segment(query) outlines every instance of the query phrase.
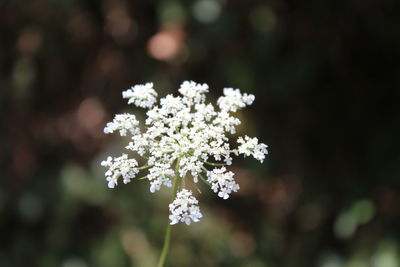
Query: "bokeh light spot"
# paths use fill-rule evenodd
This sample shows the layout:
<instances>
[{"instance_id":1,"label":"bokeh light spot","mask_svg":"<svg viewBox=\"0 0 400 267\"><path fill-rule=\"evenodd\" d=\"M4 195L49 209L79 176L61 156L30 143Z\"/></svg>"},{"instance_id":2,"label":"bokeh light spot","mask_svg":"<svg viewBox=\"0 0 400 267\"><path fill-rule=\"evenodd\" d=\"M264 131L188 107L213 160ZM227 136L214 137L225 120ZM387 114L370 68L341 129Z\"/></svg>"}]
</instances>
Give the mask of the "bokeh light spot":
<instances>
[{"instance_id":1,"label":"bokeh light spot","mask_svg":"<svg viewBox=\"0 0 400 267\"><path fill-rule=\"evenodd\" d=\"M354 213L348 211L341 214L340 214L335 223L334 228L335 233L339 238L346 239L350 237L355 233L357 226L357 219Z\"/></svg>"},{"instance_id":2,"label":"bokeh light spot","mask_svg":"<svg viewBox=\"0 0 400 267\"><path fill-rule=\"evenodd\" d=\"M149 41L147 47L149 54L154 58L158 60L164 61L168 61L176 57L182 49L183 45L183 31L178 27L168 27L155 34Z\"/></svg>"},{"instance_id":3,"label":"bokeh light spot","mask_svg":"<svg viewBox=\"0 0 400 267\"><path fill-rule=\"evenodd\" d=\"M214 0L199 0L194 3L192 9L194 17L200 22L205 23L211 23L215 21L219 17L221 10L221 4Z\"/></svg>"},{"instance_id":4,"label":"bokeh light spot","mask_svg":"<svg viewBox=\"0 0 400 267\"><path fill-rule=\"evenodd\" d=\"M355 203L352 208L353 210L356 214L358 223L363 224L369 222L373 217L375 213L375 207L373 203L369 200L362 200Z\"/></svg>"},{"instance_id":5,"label":"bokeh light spot","mask_svg":"<svg viewBox=\"0 0 400 267\"><path fill-rule=\"evenodd\" d=\"M77 116L78 121L84 128L89 129L89 130L94 128L103 122L106 113L104 108L101 102L97 99L93 97L89 97L89 98L84 99L79 106L76 114Z\"/></svg>"},{"instance_id":6,"label":"bokeh light spot","mask_svg":"<svg viewBox=\"0 0 400 267\"><path fill-rule=\"evenodd\" d=\"M133 40L136 35L137 31L136 25L129 15L127 11L128 9L126 5L121 2L117 2L110 5L106 12L106 17L105 32L114 38L115 41L122 43L128 43Z\"/></svg>"},{"instance_id":7,"label":"bokeh light spot","mask_svg":"<svg viewBox=\"0 0 400 267\"><path fill-rule=\"evenodd\" d=\"M41 34L38 29L37 29L33 27L28 27L22 31L18 39L17 43L17 47L20 53L23 54L33 54L37 52L40 48L42 43L42 39Z\"/></svg>"},{"instance_id":8,"label":"bokeh light spot","mask_svg":"<svg viewBox=\"0 0 400 267\"><path fill-rule=\"evenodd\" d=\"M373 256L371 260L371 267L396 267L400 266L399 246L397 242L393 240L388 239L386 240L382 240L379 245L379 247L375 254Z\"/></svg>"}]
</instances>

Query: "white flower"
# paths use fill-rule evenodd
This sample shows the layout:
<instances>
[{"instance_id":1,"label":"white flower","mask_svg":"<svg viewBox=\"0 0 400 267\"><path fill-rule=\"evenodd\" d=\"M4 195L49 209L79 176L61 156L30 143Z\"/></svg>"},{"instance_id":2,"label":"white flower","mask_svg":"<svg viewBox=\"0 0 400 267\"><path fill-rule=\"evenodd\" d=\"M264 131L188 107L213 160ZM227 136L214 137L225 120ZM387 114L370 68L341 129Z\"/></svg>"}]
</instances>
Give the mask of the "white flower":
<instances>
[{"instance_id":1,"label":"white flower","mask_svg":"<svg viewBox=\"0 0 400 267\"><path fill-rule=\"evenodd\" d=\"M237 150L237 154L243 154L246 156L252 155L254 158L258 160L262 163L265 158L265 157L268 153L267 149L267 145L266 145L262 143L259 144L257 138L251 138L247 136L243 137L239 137L237 141L240 145Z\"/></svg>"},{"instance_id":2,"label":"white flower","mask_svg":"<svg viewBox=\"0 0 400 267\"><path fill-rule=\"evenodd\" d=\"M143 85L136 85L130 89L127 90L122 92L122 95L124 99L128 98L128 104L132 103L138 107L146 108L150 108L151 107L155 104L157 95L156 91L153 88L153 83L147 83Z\"/></svg>"},{"instance_id":3,"label":"white flower","mask_svg":"<svg viewBox=\"0 0 400 267\"><path fill-rule=\"evenodd\" d=\"M171 179L174 175L174 172L169 164L167 164L155 163L157 164L153 167L149 169L149 173L147 176L150 181L151 187L150 185L150 190L153 194L156 190L160 190L161 185L166 185L164 186L170 187L172 186Z\"/></svg>"},{"instance_id":4,"label":"white flower","mask_svg":"<svg viewBox=\"0 0 400 267\"><path fill-rule=\"evenodd\" d=\"M169 94L164 98L160 98L161 110L160 108L161 115L165 116L172 115L176 115L179 111L183 111L186 107L187 108L183 101L181 97L174 97L173 95ZM175 118L171 117L166 117L172 120Z\"/></svg>"},{"instance_id":5,"label":"white flower","mask_svg":"<svg viewBox=\"0 0 400 267\"><path fill-rule=\"evenodd\" d=\"M121 136L126 136L127 131L128 131L133 135L137 134L139 133L139 129L138 127L139 123L136 119L135 115L124 113L126 114L117 114L112 122L107 123L107 125L104 129L104 133L108 134L118 130Z\"/></svg>"},{"instance_id":6,"label":"white flower","mask_svg":"<svg viewBox=\"0 0 400 267\"><path fill-rule=\"evenodd\" d=\"M230 171L227 171L225 167L221 167L223 168L215 168L211 171L208 171L207 174L208 179L207 180L211 185L212 190L216 193L218 192L218 196L224 199L227 199L232 192L237 192L240 188L238 184L236 182L233 177L234 173Z\"/></svg>"},{"instance_id":7,"label":"white flower","mask_svg":"<svg viewBox=\"0 0 400 267\"><path fill-rule=\"evenodd\" d=\"M233 88L224 88L223 92L224 96L220 97L217 102L221 110L223 110L235 112L239 109L243 108L247 105L251 105L253 102L255 98L255 96L251 94L241 94L239 89L234 90Z\"/></svg>"},{"instance_id":8,"label":"white flower","mask_svg":"<svg viewBox=\"0 0 400 267\"><path fill-rule=\"evenodd\" d=\"M241 123L239 119L231 116L226 110L222 110L221 112L218 112L217 116L213 122L216 125L218 125L224 128L224 130L232 134L236 133L236 129L235 127Z\"/></svg>"},{"instance_id":9,"label":"white flower","mask_svg":"<svg viewBox=\"0 0 400 267\"><path fill-rule=\"evenodd\" d=\"M109 189L110 188L114 188L118 183L118 179L121 175L123 178L123 183L126 184L130 182L136 175L140 171L136 167L138 162L134 159L128 159L128 156L126 154L122 154L122 156L114 158L108 156L107 160L101 162L101 166L109 167L105 174Z\"/></svg>"},{"instance_id":10,"label":"white flower","mask_svg":"<svg viewBox=\"0 0 400 267\"><path fill-rule=\"evenodd\" d=\"M207 84L196 84L195 82L191 81L184 81L181 85L179 91L186 99L189 103L199 103L204 102L205 98L205 93L207 93L209 88Z\"/></svg>"},{"instance_id":11,"label":"white flower","mask_svg":"<svg viewBox=\"0 0 400 267\"><path fill-rule=\"evenodd\" d=\"M189 225L193 222L198 222L202 215L199 208L197 199L192 196L192 192L185 189L183 189L177 193L176 199L169 205L170 213L169 219L171 220L171 225L177 224L179 222L183 222Z\"/></svg>"},{"instance_id":12,"label":"white flower","mask_svg":"<svg viewBox=\"0 0 400 267\"><path fill-rule=\"evenodd\" d=\"M195 183L199 183L199 178L203 179L202 172L207 174L207 183L211 185L211 189L223 199L227 199L231 193L239 190L239 186L233 178L233 173L226 170L225 165L232 165L232 155L243 154L247 156L251 155L262 162L267 154L267 146L258 142L258 138L241 137L237 140L239 144L239 148L231 148L230 135L236 133L236 127L242 122L231 113L251 104L254 100L254 94L242 94L239 89L224 88L224 96L219 98L217 102L219 109L215 108L213 104L207 103L205 95L209 89L208 84L198 84L192 81L184 81L179 88L180 96L168 95L160 99L157 106L157 94L153 88L153 84L137 85L128 90L123 92L123 97L129 99L128 103L132 103L139 107L148 108L145 124L146 128L141 132L139 128L139 123L134 115L128 114L116 115L113 121L107 124L104 130L108 134L119 130L121 135L132 134L131 140L125 148L143 157L146 161L144 166L138 167L136 160L130 159L125 154L118 158L110 157L101 164L107 168L106 179L110 188L115 187L118 183L118 178L122 175L124 184L128 182L140 171L148 169L148 173L144 177L150 182L150 191L154 192L160 189L162 185L169 187L176 183L181 191L170 206L171 214L171 224L196 222L202 217L198 207L198 202L184 186L189 178ZM210 166L222 167L209 170Z\"/></svg>"}]
</instances>

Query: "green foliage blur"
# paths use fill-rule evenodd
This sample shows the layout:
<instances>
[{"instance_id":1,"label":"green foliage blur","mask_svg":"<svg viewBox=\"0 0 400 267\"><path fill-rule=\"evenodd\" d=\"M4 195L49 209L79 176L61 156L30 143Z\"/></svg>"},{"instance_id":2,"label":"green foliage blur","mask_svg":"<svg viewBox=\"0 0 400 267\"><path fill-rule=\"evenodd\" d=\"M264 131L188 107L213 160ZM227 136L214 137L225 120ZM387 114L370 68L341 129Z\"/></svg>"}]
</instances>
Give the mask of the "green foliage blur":
<instances>
[{"instance_id":1,"label":"green foliage blur","mask_svg":"<svg viewBox=\"0 0 400 267\"><path fill-rule=\"evenodd\" d=\"M135 84L153 81L160 95L174 93L183 79L210 84L209 100L215 101L225 86L256 94L255 104L237 114L243 121L238 133L257 137L269 146L270 153L263 165L252 159L234 159L233 168L242 189L224 202L203 186L199 199L204 218L192 226L179 225L174 228L168 266L187 267L227 266L232 267L400 267L400 87L400 21L398 0L339 1L229 0L164 0L158 1L98 0L0 0L0 267L94 267L155 266L161 249L168 212L169 190L151 195L147 181L134 181L111 190L106 187L103 168L98 164L108 155L119 155L128 139L103 135L103 127L116 113L133 112L143 121L144 112L127 105L120 92Z\"/></svg>"}]
</instances>

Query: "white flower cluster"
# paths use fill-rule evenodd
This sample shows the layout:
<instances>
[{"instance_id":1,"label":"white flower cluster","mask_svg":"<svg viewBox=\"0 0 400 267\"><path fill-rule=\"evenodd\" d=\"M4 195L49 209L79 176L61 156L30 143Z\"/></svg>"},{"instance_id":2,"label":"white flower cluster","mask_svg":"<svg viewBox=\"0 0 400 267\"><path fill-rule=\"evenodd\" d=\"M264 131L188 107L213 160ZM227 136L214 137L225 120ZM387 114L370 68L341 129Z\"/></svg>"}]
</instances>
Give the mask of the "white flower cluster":
<instances>
[{"instance_id":1,"label":"white flower cluster","mask_svg":"<svg viewBox=\"0 0 400 267\"><path fill-rule=\"evenodd\" d=\"M237 141L240 145L237 150L237 154L243 154L246 156L252 155L255 159L259 160L262 163L265 158L265 155L268 154L267 147L267 145L261 143L261 144L258 143L258 139L256 137L252 138L251 138L247 136L243 137L239 137Z\"/></svg>"},{"instance_id":2,"label":"white flower cluster","mask_svg":"<svg viewBox=\"0 0 400 267\"><path fill-rule=\"evenodd\" d=\"M223 168L215 168L211 171L207 172L207 177L208 177L207 181L211 184L211 188L216 194L218 191L218 196L224 199L230 198L229 197L229 193L230 195L233 190L233 192L237 192L240 188L238 184L236 182L233 177L234 173L230 171L227 171L225 167L221 167Z\"/></svg>"},{"instance_id":3,"label":"white flower cluster","mask_svg":"<svg viewBox=\"0 0 400 267\"><path fill-rule=\"evenodd\" d=\"M133 114L129 114L125 113L126 114L117 114L112 122L107 123L107 125L104 129L105 134L112 133L118 129L121 136L126 136L126 135L128 131L133 135L137 134L140 132L138 127L139 123L139 122Z\"/></svg>"},{"instance_id":4,"label":"white flower cluster","mask_svg":"<svg viewBox=\"0 0 400 267\"><path fill-rule=\"evenodd\" d=\"M193 220L193 222L198 222L202 215L198 206L198 200L193 197L191 191L184 189L177 193L176 199L170 204L169 203L169 208L172 214L169 216L172 225L176 224L179 222L184 222L189 226Z\"/></svg>"},{"instance_id":5,"label":"white flower cluster","mask_svg":"<svg viewBox=\"0 0 400 267\"><path fill-rule=\"evenodd\" d=\"M150 190L153 194L156 190L160 190L161 185L163 185L163 184L168 187L172 186L171 178L173 177L175 173L174 172L169 164L156 163L155 166L150 169L148 174L147 177L150 182Z\"/></svg>"},{"instance_id":6,"label":"white flower cluster","mask_svg":"<svg viewBox=\"0 0 400 267\"><path fill-rule=\"evenodd\" d=\"M107 172L105 173L106 179L109 188L114 188L118 183L118 178L122 175L124 185L128 183L136 176L136 174L140 171L136 168L138 164L135 159L128 159L128 154L122 154L122 156L114 158L108 156L107 160L101 162L101 165L108 168Z\"/></svg>"},{"instance_id":7,"label":"white flower cluster","mask_svg":"<svg viewBox=\"0 0 400 267\"><path fill-rule=\"evenodd\" d=\"M205 98L204 94L208 92L208 85L206 84L201 85L196 83L192 81L184 81L181 86L179 90L179 91L187 100L192 101L196 103L204 102Z\"/></svg>"},{"instance_id":8,"label":"white flower cluster","mask_svg":"<svg viewBox=\"0 0 400 267\"><path fill-rule=\"evenodd\" d=\"M235 112L239 109L243 108L247 105L251 105L253 102L255 98L255 96L251 94L249 95L245 93L241 94L239 89L234 90L233 88L225 88L223 92L224 96L219 98L217 104L218 102L219 107L223 110Z\"/></svg>"},{"instance_id":9,"label":"white flower cluster","mask_svg":"<svg viewBox=\"0 0 400 267\"><path fill-rule=\"evenodd\" d=\"M184 189L185 180L191 177L196 184L200 179L210 185L212 189L220 198L227 199L231 193L239 190L239 186L233 177L234 174L222 166L232 164L232 155L252 156L262 162L267 154L267 145L258 142L258 138L239 137L237 141L240 145L237 149L231 148L227 134L234 134L241 121L231 113L253 103L255 97L251 94L242 94L239 89L225 88L222 96L217 101L217 110L212 104L204 102L209 88L207 84L198 84L192 81L184 81L179 88L180 96L167 95L159 100L159 105L155 105L157 94L153 88L153 84L137 85L128 90L123 92L123 98L129 98L128 102L143 108L148 108L145 131L139 131L139 123L134 115L126 114L117 115L113 121L107 124L104 133L110 133L119 130L121 135L132 134L131 141L126 148L137 153L148 161L145 166L137 167L137 162L124 155L118 158L109 158L101 164L109 168L106 174L109 187L113 188L117 183L118 177L122 175L124 182L129 182L141 170L148 169L147 179L150 183L150 191L154 192L163 186L178 188L177 198L170 205L171 225L181 221L188 224L192 221L196 222L201 216L196 200L190 191Z\"/></svg>"},{"instance_id":10,"label":"white flower cluster","mask_svg":"<svg viewBox=\"0 0 400 267\"><path fill-rule=\"evenodd\" d=\"M132 103L137 106L144 108L149 108L153 106L156 102L157 93L156 92L153 88L153 83L147 83L144 85L136 85L130 89L127 90L122 93L124 99L128 98L128 104L132 104Z\"/></svg>"}]
</instances>

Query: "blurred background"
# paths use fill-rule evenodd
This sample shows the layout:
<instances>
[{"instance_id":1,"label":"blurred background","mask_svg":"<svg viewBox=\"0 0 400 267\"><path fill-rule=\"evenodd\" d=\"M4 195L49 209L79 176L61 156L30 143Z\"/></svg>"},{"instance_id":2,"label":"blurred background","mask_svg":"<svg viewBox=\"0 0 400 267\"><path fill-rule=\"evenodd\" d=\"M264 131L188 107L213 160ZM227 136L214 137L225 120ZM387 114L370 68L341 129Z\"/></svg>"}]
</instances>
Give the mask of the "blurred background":
<instances>
[{"instance_id":1,"label":"blurred background","mask_svg":"<svg viewBox=\"0 0 400 267\"><path fill-rule=\"evenodd\" d=\"M103 135L103 127L116 113L131 112L144 119L144 112L127 105L120 92L135 84L153 81L160 96L175 92L184 79L211 85L208 100L214 102L225 86L256 94L255 104L237 114L243 121L238 133L257 137L269 146L270 153L263 165L250 158L234 160L234 171L242 189L224 202L204 187L199 198L204 218L193 226L177 225L174 230L168 266L319 267L400 267L400 140L400 62L400 22L398 2L394 0L304 1L270 0L266 1L192 0L137 1L119 0L58 0L10 1L0 0L0 266L85 267L155 266L162 244L167 217L168 189L151 195L147 181L136 181L113 190L107 189L103 168L98 164L108 155L119 155L128 139Z\"/></svg>"}]
</instances>

